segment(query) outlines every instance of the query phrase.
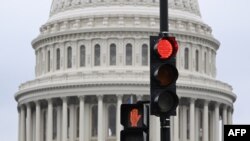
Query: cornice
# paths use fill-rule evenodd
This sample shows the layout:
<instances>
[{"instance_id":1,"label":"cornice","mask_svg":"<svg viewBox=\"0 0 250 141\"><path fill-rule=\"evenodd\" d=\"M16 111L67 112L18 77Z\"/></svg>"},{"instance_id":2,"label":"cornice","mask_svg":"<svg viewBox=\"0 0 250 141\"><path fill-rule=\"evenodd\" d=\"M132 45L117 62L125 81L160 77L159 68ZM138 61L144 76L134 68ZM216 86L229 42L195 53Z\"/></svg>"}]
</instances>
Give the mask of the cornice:
<instances>
[{"instance_id":1,"label":"cornice","mask_svg":"<svg viewBox=\"0 0 250 141\"><path fill-rule=\"evenodd\" d=\"M149 87L149 80L145 77L140 74L141 78L136 78L130 75L121 77L121 79L114 77L108 76L110 78L102 77L102 79L89 77L84 79L73 79L68 76L61 79L53 77L43 78L43 80L37 79L26 83L21 86L19 92L16 93L15 97L17 101L22 97L26 95L31 95L29 94L35 95L40 92L49 93L52 91L71 89L83 89L96 88L96 91L100 91L100 87L104 87L109 89L114 86L122 88L125 87L130 87L132 91L134 87L142 87L145 92ZM181 75L178 80L177 85L179 90L184 89L183 93L187 93L189 89L189 91L194 92L207 93L208 96L226 98L234 102L237 96L232 92L232 87L225 83L216 80L204 78L199 78L194 76L190 77L186 77ZM75 78L83 78L80 76L78 77L72 77ZM126 80L122 79L122 78L126 77ZM117 90L118 93L121 89ZM90 73L89 76L93 76Z\"/></svg>"},{"instance_id":2,"label":"cornice","mask_svg":"<svg viewBox=\"0 0 250 141\"><path fill-rule=\"evenodd\" d=\"M230 95L229 93L222 93L218 91L216 91L209 89L203 89L190 86L186 87L187 86L180 86L180 84L177 88L177 94L181 100L181 98L183 98L200 100L211 101L219 103L223 103L227 105L233 106L234 101L235 103L236 96L234 94Z\"/></svg>"},{"instance_id":3,"label":"cornice","mask_svg":"<svg viewBox=\"0 0 250 141\"><path fill-rule=\"evenodd\" d=\"M193 95L194 97L192 98L202 98L200 97L207 98L213 98L214 102L217 99L213 97L219 96L216 98L220 97L228 98L229 100L230 101L235 102L235 101L237 97L232 91L220 89L219 88L209 87L202 86L190 84L184 84L178 83L177 90L177 91L181 91L182 95L179 96L188 97L188 96L184 94L189 93L188 90L191 92L189 95ZM202 95L201 93L206 93L208 95ZM197 92L196 94L193 93L194 91ZM198 94L199 92L200 92L200 94Z\"/></svg>"},{"instance_id":4,"label":"cornice","mask_svg":"<svg viewBox=\"0 0 250 141\"><path fill-rule=\"evenodd\" d=\"M142 83L134 82L121 82L119 83L112 82L108 83L81 83L75 83L55 84L51 85L39 86L21 91L17 92L15 96L16 101L20 101L20 99L27 99L24 97L36 97L38 93L42 94L41 97L50 97L48 96L54 92L59 91L61 92L57 95L58 97L65 96L74 96L74 93L81 93L82 90L86 92L84 93L88 95L105 94L121 94L119 93L126 94L130 94L134 92L136 93L139 89L139 91L146 91L148 90L144 88L149 86L148 85L147 83L140 82ZM106 93L109 91L115 91L115 93ZM115 86L116 90L113 89ZM136 90L132 88L136 88L137 90ZM71 91L69 92L66 91Z\"/></svg>"},{"instance_id":5,"label":"cornice","mask_svg":"<svg viewBox=\"0 0 250 141\"><path fill-rule=\"evenodd\" d=\"M38 88L39 87L32 89L28 90L25 92L18 92L15 97L18 102L24 103L34 101L36 101L40 99L51 98L55 98L64 96L65 97L70 96L93 95L98 95L100 94L105 95L124 94L122 95L131 94L136 94L134 95L141 94L149 94L149 84L147 83L133 83L129 82L131 83L122 83L88 84L72 84L60 85L56 86L50 85ZM232 105L236 98L237 97L230 92L223 92L209 88L203 88L196 86L189 85L189 86L178 84L177 89L178 96L184 98L184 97L189 98L203 99L229 104L227 105Z\"/></svg>"},{"instance_id":6,"label":"cornice","mask_svg":"<svg viewBox=\"0 0 250 141\"><path fill-rule=\"evenodd\" d=\"M147 67L139 67L129 68L125 67L121 68L117 68L109 69L105 67L103 68L92 68L80 70L71 71L70 73L68 72L59 72L51 74L46 75L41 77L37 77L35 80L29 81L20 85L19 89L22 90L27 89L32 87L41 86L49 84L59 84L70 83L75 84L75 82L78 82L86 84L90 83L90 84L98 82L99 83L106 83L113 82L117 83L122 82L141 82L137 80L139 80L148 82L149 80L148 75L149 77L149 71ZM202 76L194 74L192 75L193 74L180 73L180 74L179 78L177 82L179 83L191 85L193 84L198 86L202 86L206 88L218 88L222 90L223 89L227 91L232 91L232 87L226 83L222 82L206 76Z\"/></svg>"}]
</instances>

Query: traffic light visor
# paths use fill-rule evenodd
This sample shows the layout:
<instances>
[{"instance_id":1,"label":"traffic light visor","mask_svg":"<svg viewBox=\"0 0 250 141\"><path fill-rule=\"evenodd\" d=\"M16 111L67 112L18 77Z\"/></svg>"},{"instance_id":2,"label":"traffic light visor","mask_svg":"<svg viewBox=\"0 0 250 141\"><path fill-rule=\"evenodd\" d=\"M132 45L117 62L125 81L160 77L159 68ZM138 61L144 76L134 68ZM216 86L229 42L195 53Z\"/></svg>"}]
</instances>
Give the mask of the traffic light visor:
<instances>
[{"instance_id":1,"label":"traffic light visor","mask_svg":"<svg viewBox=\"0 0 250 141\"><path fill-rule=\"evenodd\" d=\"M172 65L168 64L164 64L162 65L156 70L154 74L155 78L159 81L161 87L162 86L167 86L171 84L177 80L178 76L178 70Z\"/></svg>"},{"instance_id":2,"label":"traffic light visor","mask_svg":"<svg viewBox=\"0 0 250 141\"><path fill-rule=\"evenodd\" d=\"M162 60L163 59L167 59L172 56L174 51L173 47L169 41L165 39L160 39L157 44L156 43L155 49Z\"/></svg>"}]
</instances>

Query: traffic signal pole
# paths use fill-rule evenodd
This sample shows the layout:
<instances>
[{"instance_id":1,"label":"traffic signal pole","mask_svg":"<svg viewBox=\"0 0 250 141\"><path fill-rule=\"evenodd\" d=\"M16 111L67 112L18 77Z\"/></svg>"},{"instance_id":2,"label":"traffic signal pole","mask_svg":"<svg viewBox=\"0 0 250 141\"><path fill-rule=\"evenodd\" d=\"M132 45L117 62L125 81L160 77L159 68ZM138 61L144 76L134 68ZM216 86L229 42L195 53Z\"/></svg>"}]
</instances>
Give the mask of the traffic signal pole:
<instances>
[{"instance_id":1,"label":"traffic signal pole","mask_svg":"<svg viewBox=\"0 0 250 141\"><path fill-rule=\"evenodd\" d=\"M170 141L170 118L166 118L162 116L160 117L161 127L161 141Z\"/></svg>"},{"instance_id":2,"label":"traffic signal pole","mask_svg":"<svg viewBox=\"0 0 250 141\"><path fill-rule=\"evenodd\" d=\"M160 0L160 31L161 35L163 33L167 33L169 32L168 17L168 0Z\"/></svg>"},{"instance_id":3,"label":"traffic signal pole","mask_svg":"<svg viewBox=\"0 0 250 141\"><path fill-rule=\"evenodd\" d=\"M161 141L170 141L171 137L170 139L170 117L169 116L165 117L167 116L160 116L160 120L161 130L161 134L160 132L161 136Z\"/></svg>"},{"instance_id":4,"label":"traffic signal pole","mask_svg":"<svg viewBox=\"0 0 250 141\"><path fill-rule=\"evenodd\" d=\"M168 18L168 0L160 0L160 35L161 37L168 36L169 29ZM169 116L165 116L161 115L160 117L161 133L161 141L170 141L170 118Z\"/></svg>"}]
</instances>

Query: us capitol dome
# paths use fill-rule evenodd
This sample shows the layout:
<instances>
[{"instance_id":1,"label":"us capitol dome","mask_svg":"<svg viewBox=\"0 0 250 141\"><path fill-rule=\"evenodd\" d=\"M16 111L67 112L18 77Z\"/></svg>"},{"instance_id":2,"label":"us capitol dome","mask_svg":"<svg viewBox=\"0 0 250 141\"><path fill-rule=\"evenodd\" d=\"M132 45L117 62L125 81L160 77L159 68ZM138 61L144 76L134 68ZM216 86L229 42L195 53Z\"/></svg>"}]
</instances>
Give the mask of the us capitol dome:
<instances>
[{"instance_id":1,"label":"us capitol dome","mask_svg":"<svg viewBox=\"0 0 250 141\"><path fill-rule=\"evenodd\" d=\"M36 56L35 79L21 84L15 98L18 104L19 122L18 141L120 141L120 132L123 128L120 124L120 107L122 103L134 103L139 100L149 100L149 36L158 35L159 31L159 0L53 0L48 21L40 29L40 34L31 42ZM177 65L180 75L177 82L177 93L181 102L177 110L177 116L171 118L171 135L172 141L220 141L220 129L223 124L232 124L233 104L237 97L232 91L232 87L226 83L216 80L216 53L220 45L219 41L213 37L211 27L204 23L201 17L198 0L169 0L169 17L170 35L176 36L180 49L177 55ZM159 120L153 115L150 122L151 134L150 141L159 141L160 135Z\"/></svg>"}]
</instances>

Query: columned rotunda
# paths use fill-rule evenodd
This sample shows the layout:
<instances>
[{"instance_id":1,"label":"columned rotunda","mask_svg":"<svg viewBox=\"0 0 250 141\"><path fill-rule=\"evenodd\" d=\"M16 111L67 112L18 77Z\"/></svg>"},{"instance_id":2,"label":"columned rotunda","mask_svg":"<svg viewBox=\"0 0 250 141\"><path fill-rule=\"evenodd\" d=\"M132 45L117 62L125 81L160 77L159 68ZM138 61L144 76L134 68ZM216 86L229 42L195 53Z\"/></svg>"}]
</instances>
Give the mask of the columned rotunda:
<instances>
[{"instance_id":1,"label":"columned rotunda","mask_svg":"<svg viewBox=\"0 0 250 141\"><path fill-rule=\"evenodd\" d=\"M123 128L120 124L120 104L125 103L132 103L138 100L149 100L149 36L159 34L159 0L53 0L48 21L40 29L40 35L31 42L36 56L35 79L21 84L15 98L18 104L19 122L19 141L120 141L120 132ZM177 116L171 118L171 134L172 141L219 141L221 126L225 124L232 124L233 104L237 97L232 91L232 87L226 83L216 80L216 53L221 43L213 37L211 27L202 21L199 7L198 0L169 0L170 11L170 34L175 36L180 46L177 56L177 64L180 74L178 81L177 93L180 99L180 104L177 110ZM152 115L150 123L151 133L150 141L160 141L159 120Z\"/></svg>"}]
</instances>

